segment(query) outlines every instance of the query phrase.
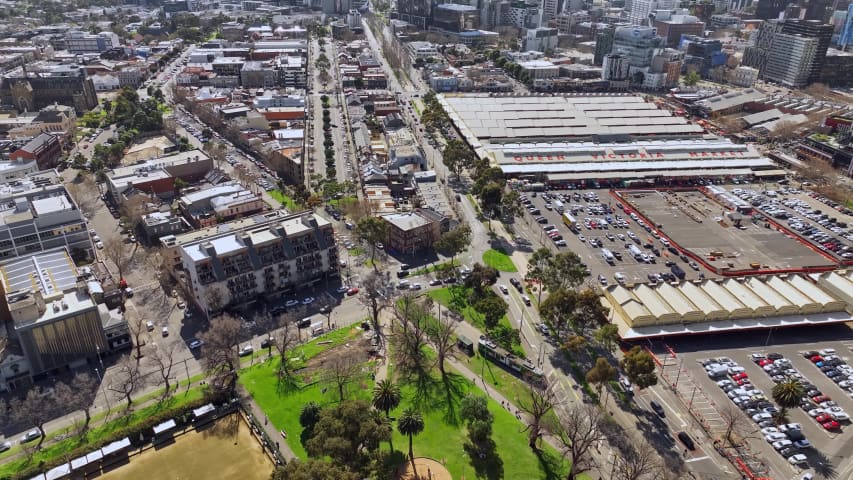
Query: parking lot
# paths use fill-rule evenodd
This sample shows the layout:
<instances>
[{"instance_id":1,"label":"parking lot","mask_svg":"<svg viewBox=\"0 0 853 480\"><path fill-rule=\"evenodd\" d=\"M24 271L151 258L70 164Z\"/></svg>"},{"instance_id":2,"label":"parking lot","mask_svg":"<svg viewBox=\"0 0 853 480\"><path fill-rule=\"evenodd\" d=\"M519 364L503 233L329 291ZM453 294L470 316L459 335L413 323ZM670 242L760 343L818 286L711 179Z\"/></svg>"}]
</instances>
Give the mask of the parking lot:
<instances>
[{"instance_id":1,"label":"parking lot","mask_svg":"<svg viewBox=\"0 0 853 480\"><path fill-rule=\"evenodd\" d=\"M670 238L680 247L691 252L723 270L738 270L754 268L769 269L782 269L814 266L833 265L828 259L782 232L768 227L762 222L755 223L747 216L743 217L739 227L732 218L727 217L725 208L699 191L664 192L653 190L639 191L622 191L622 196L643 216L654 224L662 234Z\"/></svg>"},{"instance_id":2,"label":"parking lot","mask_svg":"<svg viewBox=\"0 0 853 480\"><path fill-rule=\"evenodd\" d=\"M518 231L532 243L534 248L545 246L556 251L570 250L576 253L592 271L592 280L600 284L612 283L621 277L625 283L669 281L675 280L671 269L671 265L678 265L686 280L715 276L713 272L701 271L698 265L667 250L661 238L655 238L626 213L616 207L618 203L610 196L609 190L570 190L545 192L544 198L541 193L529 192L525 194L529 203L538 213L525 212L523 220L517 221ZM569 229L559 208L568 213L577 221L575 229ZM565 243L565 247L547 235L555 230ZM632 246L646 256L634 256L629 250ZM601 249L606 249L614 256L609 262ZM563 203L561 208L556 202Z\"/></svg>"},{"instance_id":3,"label":"parking lot","mask_svg":"<svg viewBox=\"0 0 853 480\"><path fill-rule=\"evenodd\" d=\"M853 412L853 401L849 390L841 387L820 370L812 360L803 356L810 351L837 356L838 367L849 360L853 341L828 340L834 338L851 338L848 326L837 326L820 332L792 329L776 333L760 332L710 338L673 340L671 345L676 352L685 376L677 383L694 382L701 393L699 397L709 399L702 407L708 409L709 404L716 410L716 414L706 411L702 415L712 415L716 423L720 422L719 413L735 403L730 397L734 396L743 414L736 427L739 436L748 438L752 452L769 466L772 478L797 478L806 471L813 471L821 478L849 478L853 473L853 462L844 460L853 445L853 433L847 412ZM772 396L773 385L789 376L799 376L810 392L802 407L788 410L786 422L799 424L802 436L809 444L788 444L772 430L783 430L765 415L778 407ZM705 365L724 364L724 373L711 377ZM806 455L802 463L788 459L797 454ZM747 395L732 394L737 389L746 389ZM767 436L775 442L784 441L774 446ZM770 373L781 375L774 380ZM818 405L828 401L836 403L830 404ZM756 388L766 399L759 397Z\"/></svg>"}]
</instances>

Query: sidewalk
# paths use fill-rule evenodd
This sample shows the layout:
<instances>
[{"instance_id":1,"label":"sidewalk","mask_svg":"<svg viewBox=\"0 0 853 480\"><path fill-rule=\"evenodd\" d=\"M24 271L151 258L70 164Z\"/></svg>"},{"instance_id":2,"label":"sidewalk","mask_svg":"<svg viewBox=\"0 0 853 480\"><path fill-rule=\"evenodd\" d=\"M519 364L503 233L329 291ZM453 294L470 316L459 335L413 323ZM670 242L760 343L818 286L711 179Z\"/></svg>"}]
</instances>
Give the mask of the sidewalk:
<instances>
[{"instance_id":1,"label":"sidewalk","mask_svg":"<svg viewBox=\"0 0 853 480\"><path fill-rule=\"evenodd\" d=\"M250 413L257 419L259 427L263 428L268 437L275 442L275 446L284 459L288 462L297 458L285 439L281 435L281 431L269 421L267 416L257 404L252 396L246 392L244 405L249 409Z\"/></svg>"}]
</instances>

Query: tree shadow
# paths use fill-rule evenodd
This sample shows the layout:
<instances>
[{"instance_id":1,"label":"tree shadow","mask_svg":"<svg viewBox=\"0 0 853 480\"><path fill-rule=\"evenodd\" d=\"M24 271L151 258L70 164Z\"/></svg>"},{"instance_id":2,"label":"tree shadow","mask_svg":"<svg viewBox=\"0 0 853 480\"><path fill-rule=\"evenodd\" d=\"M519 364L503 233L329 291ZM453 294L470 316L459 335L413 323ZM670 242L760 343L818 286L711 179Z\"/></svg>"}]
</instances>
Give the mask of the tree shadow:
<instances>
[{"instance_id":1,"label":"tree shadow","mask_svg":"<svg viewBox=\"0 0 853 480\"><path fill-rule=\"evenodd\" d=\"M452 373L448 373L442 377L442 383L444 388L445 402L444 408L445 412L444 419L447 424L455 426L460 425L460 420L458 412L459 406L467 390L469 380L460 374Z\"/></svg>"},{"instance_id":2,"label":"tree shadow","mask_svg":"<svg viewBox=\"0 0 853 480\"><path fill-rule=\"evenodd\" d=\"M493 440L489 439L488 444L478 447L468 442L465 444L464 448L470 459L471 465L475 470L477 478L485 478L491 480L504 479L504 468L503 461L497 453L495 444Z\"/></svg>"},{"instance_id":3,"label":"tree shadow","mask_svg":"<svg viewBox=\"0 0 853 480\"><path fill-rule=\"evenodd\" d=\"M407 374L408 378L407 383L413 385L415 390L412 402L414 408L422 412L429 412L434 411L442 406L441 391L441 385L439 380L430 375L428 370L422 368L418 368Z\"/></svg>"},{"instance_id":4,"label":"tree shadow","mask_svg":"<svg viewBox=\"0 0 853 480\"><path fill-rule=\"evenodd\" d=\"M276 389L277 393L282 396L291 393L295 392L301 389L302 387L297 377L291 374L283 377L277 375Z\"/></svg>"},{"instance_id":5,"label":"tree shadow","mask_svg":"<svg viewBox=\"0 0 853 480\"><path fill-rule=\"evenodd\" d=\"M545 480L561 480L562 478L561 473L564 462L564 458L554 453L539 449L533 450L545 475Z\"/></svg>"},{"instance_id":6,"label":"tree shadow","mask_svg":"<svg viewBox=\"0 0 853 480\"><path fill-rule=\"evenodd\" d=\"M823 453L816 451L809 455L809 462L813 467L816 473L826 479L834 479L839 477L838 472L830 459Z\"/></svg>"},{"instance_id":7,"label":"tree shadow","mask_svg":"<svg viewBox=\"0 0 853 480\"><path fill-rule=\"evenodd\" d=\"M218 421L213 423L210 427L203 430L203 435L209 435L221 438L234 437L238 432L242 421L239 415L235 412L219 419Z\"/></svg>"}]
</instances>

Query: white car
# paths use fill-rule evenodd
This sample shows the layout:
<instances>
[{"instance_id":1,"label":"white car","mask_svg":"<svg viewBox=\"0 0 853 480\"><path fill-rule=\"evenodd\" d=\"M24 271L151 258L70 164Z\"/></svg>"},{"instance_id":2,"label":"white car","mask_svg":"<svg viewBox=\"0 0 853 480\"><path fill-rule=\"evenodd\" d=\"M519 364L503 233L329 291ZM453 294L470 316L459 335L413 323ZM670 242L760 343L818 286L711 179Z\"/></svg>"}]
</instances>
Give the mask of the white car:
<instances>
[{"instance_id":1,"label":"white car","mask_svg":"<svg viewBox=\"0 0 853 480\"><path fill-rule=\"evenodd\" d=\"M814 418L826 413L823 408L817 408L810 410L807 412L810 417Z\"/></svg>"},{"instance_id":2,"label":"white car","mask_svg":"<svg viewBox=\"0 0 853 480\"><path fill-rule=\"evenodd\" d=\"M786 424L779 426L779 431L783 432L787 432L796 430L797 431L801 431L802 429L802 425L798 423L788 423L790 424Z\"/></svg>"},{"instance_id":3,"label":"white car","mask_svg":"<svg viewBox=\"0 0 853 480\"><path fill-rule=\"evenodd\" d=\"M775 427L767 427L760 430L763 435L767 435L780 433L779 429Z\"/></svg>"},{"instance_id":4,"label":"white car","mask_svg":"<svg viewBox=\"0 0 853 480\"><path fill-rule=\"evenodd\" d=\"M772 443L772 445L776 450L780 450L786 447L793 445L793 442L790 440L781 440L776 442Z\"/></svg>"},{"instance_id":5,"label":"white car","mask_svg":"<svg viewBox=\"0 0 853 480\"><path fill-rule=\"evenodd\" d=\"M788 462L793 465L797 465L806 463L807 459L806 455L800 454L796 454L788 458Z\"/></svg>"},{"instance_id":6,"label":"white car","mask_svg":"<svg viewBox=\"0 0 853 480\"><path fill-rule=\"evenodd\" d=\"M765 435L765 439L768 443L772 443L783 440L787 439L787 435L778 431L774 433L770 433Z\"/></svg>"},{"instance_id":7,"label":"white car","mask_svg":"<svg viewBox=\"0 0 853 480\"><path fill-rule=\"evenodd\" d=\"M759 413L752 416L752 420L757 423L759 423L766 420L772 420L772 415L768 413L764 412ZM784 439L784 434L783 437Z\"/></svg>"},{"instance_id":8,"label":"white car","mask_svg":"<svg viewBox=\"0 0 853 480\"><path fill-rule=\"evenodd\" d=\"M21 444L29 442L39 438L41 435L40 431L38 429L34 429L27 432L21 437L20 442Z\"/></svg>"},{"instance_id":9,"label":"white car","mask_svg":"<svg viewBox=\"0 0 853 480\"><path fill-rule=\"evenodd\" d=\"M104 245L103 242L99 241L95 243L95 246L99 249L104 249Z\"/></svg>"}]
</instances>

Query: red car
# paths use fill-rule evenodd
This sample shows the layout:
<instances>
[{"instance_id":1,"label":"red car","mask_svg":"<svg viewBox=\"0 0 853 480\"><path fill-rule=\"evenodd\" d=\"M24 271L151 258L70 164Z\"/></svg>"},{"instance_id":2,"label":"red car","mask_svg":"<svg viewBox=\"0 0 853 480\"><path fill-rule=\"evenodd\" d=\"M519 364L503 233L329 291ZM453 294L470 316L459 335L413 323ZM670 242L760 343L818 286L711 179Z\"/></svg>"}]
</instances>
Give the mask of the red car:
<instances>
[{"instance_id":1,"label":"red car","mask_svg":"<svg viewBox=\"0 0 853 480\"><path fill-rule=\"evenodd\" d=\"M814 363L822 362L824 358L819 355L816 355L810 358L810 360Z\"/></svg>"},{"instance_id":2,"label":"red car","mask_svg":"<svg viewBox=\"0 0 853 480\"><path fill-rule=\"evenodd\" d=\"M828 414L822 414L815 417L815 421L822 424L828 422L833 421L833 418Z\"/></svg>"},{"instance_id":3,"label":"red car","mask_svg":"<svg viewBox=\"0 0 853 480\"><path fill-rule=\"evenodd\" d=\"M821 395L813 397L812 396L812 401L817 404L832 400L831 399L831 398L825 395Z\"/></svg>"},{"instance_id":4,"label":"red car","mask_svg":"<svg viewBox=\"0 0 853 480\"><path fill-rule=\"evenodd\" d=\"M772 360L768 359L764 359L759 362L759 365L762 367L773 364L775 362Z\"/></svg>"},{"instance_id":5,"label":"red car","mask_svg":"<svg viewBox=\"0 0 853 480\"><path fill-rule=\"evenodd\" d=\"M352 296L358 293L359 291L360 290L356 287L353 287L349 289L346 294L349 296Z\"/></svg>"},{"instance_id":6,"label":"red car","mask_svg":"<svg viewBox=\"0 0 853 480\"><path fill-rule=\"evenodd\" d=\"M751 384L751 383L750 379L746 378L743 378L736 380L737 385L742 386Z\"/></svg>"},{"instance_id":7,"label":"red car","mask_svg":"<svg viewBox=\"0 0 853 480\"><path fill-rule=\"evenodd\" d=\"M840 428L840 426L838 422L833 420L823 423L822 426L827 430L834 430Z\"/></svg>"},{"instance_id":8,"label":"red car","mask_svg":"<svg viewBox=\"0 0 853 480\"><path fill-rule=\"evenodd\" d=\"M737 380L739 380L748 378L748 374L744 372L740 373L739 373L732 376L732 379Z\"/></svg>"}]
</instances>

